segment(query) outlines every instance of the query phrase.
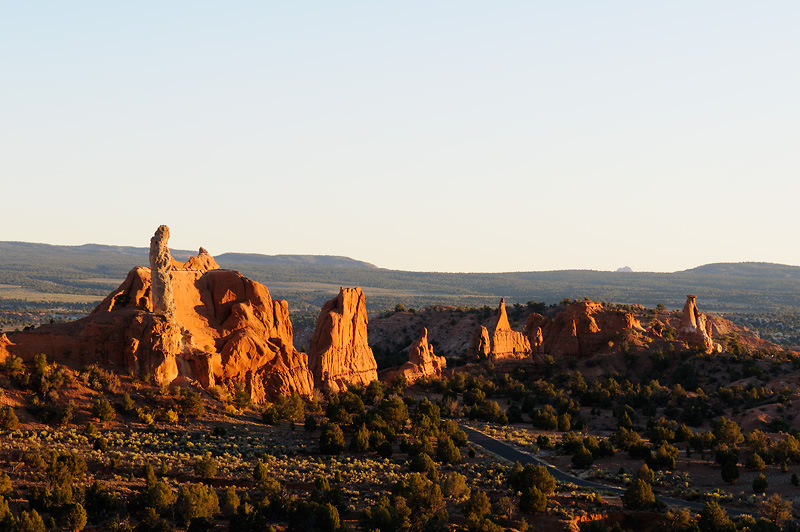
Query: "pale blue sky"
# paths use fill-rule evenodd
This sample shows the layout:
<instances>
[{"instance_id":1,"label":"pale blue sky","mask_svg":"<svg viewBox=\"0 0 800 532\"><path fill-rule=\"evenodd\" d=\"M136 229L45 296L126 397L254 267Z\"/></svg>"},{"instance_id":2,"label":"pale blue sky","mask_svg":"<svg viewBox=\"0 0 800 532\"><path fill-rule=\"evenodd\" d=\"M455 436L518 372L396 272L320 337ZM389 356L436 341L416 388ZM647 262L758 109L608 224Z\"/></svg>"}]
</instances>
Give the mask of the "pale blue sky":
<instances>
[{"instance_id":1,"label":"pale blue sky","mask_svg":"<svg viewBox=\"0 0 800 532\"><path fill-rule=\"evenodd\" d=\"M159 223L172 227L172 247L274 254L287 253L346 255L388 268L447 271L502 271L574 268L672 271L718 261L764 261L800 265L796 206L800 190L800 3L792 1L326 2L208 1L0 2L0 169L4 202L0 217L0 239L65 244L97 243L146 246Z\"/></svg>"}]
</instances>

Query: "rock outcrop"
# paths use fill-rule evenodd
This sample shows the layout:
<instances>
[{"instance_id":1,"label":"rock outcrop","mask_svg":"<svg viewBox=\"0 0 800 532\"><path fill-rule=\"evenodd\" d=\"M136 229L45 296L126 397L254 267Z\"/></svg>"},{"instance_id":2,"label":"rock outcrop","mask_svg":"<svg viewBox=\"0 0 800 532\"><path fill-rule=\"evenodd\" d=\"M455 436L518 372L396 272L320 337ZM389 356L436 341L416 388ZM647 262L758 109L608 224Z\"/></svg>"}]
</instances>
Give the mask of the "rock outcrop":
<instances>
[{"instance_id":1,"label":"rock outcrop","mask_svg":"<svg viewBox=\"0 0 800 532\"><path fill-rule=\"evenodd\" d=\"M494 362L511 361L518 361L528 359L532 352L530 341L522 332L512 330L509 323L504 299L501 299L494 326L490 329L481 325L475 331L472 342L472 351L480 358L488 358Z\"/></svg>"},{"instance_id":2,"label":"rock outcrop","mask_svg":"<svg viewBox=\"0 0 800 532\"><path fill-rule=\"evenodd\" d=\"M153 303L152 308L155 313L162 314L170 321L174 318L175 306L172 283L173 260L168 247L169 229L166 225L161 225L156 231L150 242L150 250L149 257L151 276L152 295Z\"/></svg>"},{"instance_id":3,"label":"rock outcrop","mask_svg":"<svg viewBox=\"0 0 800 532\"><path fill-rule=\"evenodd\" d=\"M722 348L721 345L713 341L711 328L709 323L707 322L705 314L700 313L696 305L696 295L688 295L687 300L684 306L678 330L678 340L684 342L691 347L702 349L707 353L717 352L721 352Z\"/></svg>"},{"instance_id":4,"label":"rock outcrop","mask_svg":"<svg viewBox=\"0 0 800 532\"><path fill-rule=\"evenodd\" d=\"M589 301L581 301L570 304L552 320L535 313L530 314L526 322L525 331L534 351L539 354L548 354L554 357L567 356L588 356L610 347L609 342L615 343L628 331L633 335L645 332L640 323L630 312L602 307L601 303Z\"/></svg>"},{"instance_id":5,"label":"rock outcrop","mask_svg":"<svg viewBox=\"0 0 800 532\"><path fill-rule=\"evenodd\" d=\"M433 347L428 341L428 331L424 327L420 336L411 346L409 353L409 360L397 369L389 370L381 376L383 380L389 381L396 376L403 376L409 384L425 377L441 377L443 369L446 367L446 362L444 357L435 355Z\"/></svg>"},{"instance_id":6,"label":"rock outcrop","mask_svg":"<svg viewBox=\"0 0 800 532\"><path fill-rule=\"evenodd\" d=\"M172 261L166 245L169 229L162 225L152 242L151 260L159 271L154 275L150 268L134 268L117 290L108 295L88 317L70 323L41 326L33 331L8 335L5 345L0 340L0 360L10 353L29 360L41 352L53 358L116 366L124 372L153 374L158 383L169 383L181 376L195 380L205 387L219 385L231 387L237 382L244 384L255 404L293 393L309 397L313 391L313 381L306 355L294 350L292 329L286 301L272 300L266 287L230 270L221 270L211 256L201 248L199 255L184 263Z\"/></svg>"},{"instance_id":7,"label":"rock outcrop","mask_svg":"<svg viewBox=\"0 0 800 532\"><path fill-rule=\"evenodd\" d=\"M366 385L377 378L377 365L372 349L368 346L367 329L368 320L364 295L360 288L342 288L337 296L325 303L318 318L308 351L308 362L317 388L338 392L355 385Z\"/></svg>"}]
</instances>

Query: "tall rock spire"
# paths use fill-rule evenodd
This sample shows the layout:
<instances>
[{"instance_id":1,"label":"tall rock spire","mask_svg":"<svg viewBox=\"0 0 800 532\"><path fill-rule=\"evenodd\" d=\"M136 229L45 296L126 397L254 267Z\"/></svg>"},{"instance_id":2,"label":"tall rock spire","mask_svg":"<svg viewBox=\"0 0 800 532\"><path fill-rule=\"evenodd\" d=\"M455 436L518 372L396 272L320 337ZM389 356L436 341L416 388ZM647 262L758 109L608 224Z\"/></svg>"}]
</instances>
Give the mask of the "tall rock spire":
<instances>
[{"instance_id":1,"label":"tall rock spire","mask_svg":"<svg viewBox=\"0 0 800 532\"><path fill-rule=\"evenodd\" d=\"M150 252L149 257L151 272L151 278L153 309L155 313L165 315L170 322L174 322L176 309L173 291L172 277L173 261L167 244L170 235L168 226L162 224L156 231L150 242Z\"/></svg>"}]
</instances>

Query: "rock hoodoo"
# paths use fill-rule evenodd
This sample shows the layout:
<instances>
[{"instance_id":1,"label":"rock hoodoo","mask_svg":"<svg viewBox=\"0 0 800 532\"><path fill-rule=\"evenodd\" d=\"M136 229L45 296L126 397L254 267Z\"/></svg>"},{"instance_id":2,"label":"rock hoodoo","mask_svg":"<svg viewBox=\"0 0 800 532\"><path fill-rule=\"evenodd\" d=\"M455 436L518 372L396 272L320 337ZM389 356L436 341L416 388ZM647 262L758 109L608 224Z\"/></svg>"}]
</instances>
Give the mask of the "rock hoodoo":
<instances>
[{"instance_id":1,"label":"rock hoodoo","mask_svg":"<svg viewBox=\"0 0 800 532\"><path fill-rule=\"evenodd\" d=\"M428 332L426 328L423 328L420 337L411 345L409 353L409 360L397 369L393 370L389 370L381 376L385 380L390 380L396 376L401 375L405 377L408 383L412 383L422 378L430 376L437 377L441 376L443 370L446 366L445 358L434 354L433 346L428 343Z\"/></svg>"},{"instance_id":2,"label":"rock hoodoo","mask_svg":"<svg viewBox=\"0 0 800 532\"><path fill-rule=\"evenodd\" d=\"M156 231L150 242L150 251L149 256L153 304L152 309L156 313L165 315L170 322L174 318L175 308L172 281L173 260L168 247L169 229L166 225L161 225Z\"/></svg>"},{"instance_id":3,"label":"rock hoodoo","mask_svg":"<svg viewBox=\"0 0 800 532\"><path fill-rule=\"evenodd\" d=\"M28 361L41 351L50 357L118 366L126 372L153 374L157 382L168 384L178 377L193 379L205 387L220 385L231 387L238 382L244 384L255 404L293 393L309 397L313 391L313 381L305 354L297 352L293 346L293 334L286 301L272 300L266 287L230 270L221 270L205 249L185 263L173 261L166 246L169 230L162 225L151 242L151 261L157 270L156 274L149 268L134 268L117 290L108 295L88 317L70 323L41 326L33 331L8 335L6 344L0 343L0 360L12 353ZM163 286L162 301L158 303L156 284Z\"/></svg>"},{"instance_id":4,"label":"rock hoodoo","mask_svg":"<svg viewBox=\"0 0 800 532\"><path fill-rule=\"evenodd\" d=\"M501 299L498 309L495 323L491 330L481 324L475 331L472 342L472 351L480 358L488 358L494 361L517 361L527 359L532 352L529 339L522 333L511 329L508 319L504 299Z\"/></svg>"},{"instance_id":5,"label":"rock hoodoo","mask_svg":"<svg viewBox=\"0 0 800 532\"><path fill-rule=\"evenodd\" d=\"M721 352L722 348L720 344L714 342L712 338L712 331L710 325L707 321L705 314L700 313L696 305L696 295L688 295L687 300L684 306L678 330L678 340L686 342L687 345L703 349L708 353L715 352Z\"/></svg>"},{"instance_id":6,"label":"rock hoodoo","mask_svg":"<svg viewBox=\"0 0 800 532\"><path fill-rule=\"evenodd\" d=\"M309 346L308 361L317 388L330 390L334 392L345 390L352 385L365 385L377 379L377 364L367 338L367 314L364 294L360 288L341 288L339 295L326 302L321 311Z\"/></svg>"}]
</instances>

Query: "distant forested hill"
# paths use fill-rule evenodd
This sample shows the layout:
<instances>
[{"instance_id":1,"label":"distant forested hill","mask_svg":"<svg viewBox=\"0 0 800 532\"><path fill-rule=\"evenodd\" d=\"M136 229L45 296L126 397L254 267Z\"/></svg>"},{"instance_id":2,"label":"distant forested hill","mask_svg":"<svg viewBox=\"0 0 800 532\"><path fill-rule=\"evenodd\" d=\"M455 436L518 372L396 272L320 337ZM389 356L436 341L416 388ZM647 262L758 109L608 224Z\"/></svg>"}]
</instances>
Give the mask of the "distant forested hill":
<instances>
[{"instance_id":1,"label":"distant forested hill","mask_svg":"<svg viewBox=\"0 0 800 532\"><path fill-rule=\"evenodd\" d=\"M772 263L750 262L744 262L740 263L719 263L709 264L690 269L678 273L691 273L713 275L729 275L745 277L774 278L800 278L800 267Z\"/></svg>"},{"instance_id":2,"label":"distant forested hill","mask_svg":"<svg viewBox=\"0 0 800 532\"><path fill-rule=\"evenodd\" d=\"M389 270L345 257L292 255L271 256L227 252L215 258L222 267L236 270L268 286L273 297L287 299L292 310L318 311L322 303L338 292L340 286L361 286L367 295L369 309L374 312L393 308L397 304L418 308L436 304L463 306L495 306L502 296L511 304L532 301L555 303L565 298L640 304L651 307L661 303L670 308L681 308L687 294L697 294L700 310L717 313L732 312L800 312L800 267L761 263L711 264L676 273L650 273L579 270L495 273L442 273ZM105 246L92 244L81 246L56 246L15 242L0 242L0 302L14 300L73 301L67 295L86 303L98 301L119 284L131 268L148 264L148 248ZM185 260L197 251L171 250L177 259Z\"/></svg>"}]
</instances>

